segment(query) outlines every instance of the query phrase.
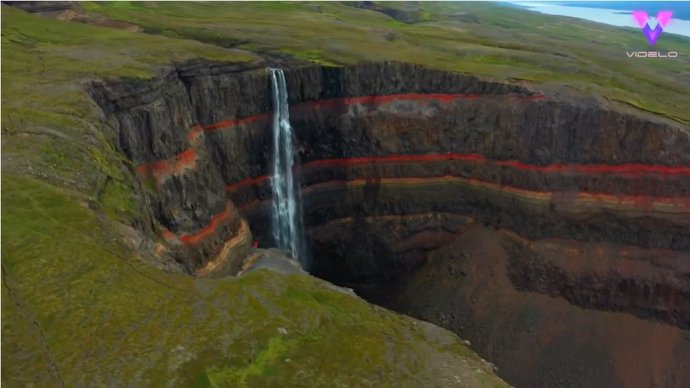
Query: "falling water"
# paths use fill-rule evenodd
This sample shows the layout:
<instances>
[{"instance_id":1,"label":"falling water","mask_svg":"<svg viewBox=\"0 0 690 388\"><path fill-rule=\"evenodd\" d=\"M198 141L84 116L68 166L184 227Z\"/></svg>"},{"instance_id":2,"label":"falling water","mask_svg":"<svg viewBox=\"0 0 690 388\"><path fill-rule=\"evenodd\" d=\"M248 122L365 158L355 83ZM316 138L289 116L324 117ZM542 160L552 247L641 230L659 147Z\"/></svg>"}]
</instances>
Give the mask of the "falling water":
<instances>
[{"instance_id":1,"label":"falling water","mask_svg":"<svg viewBox=\"0 0 690 388\"><path fill-rule=\"evenodd\" d=\"M271 184L272 182L272 231L275 243L278 248L286 249L306 267L306 256L302 245L301 217L298 190L294 177L293 166L295 159L295 152L293 148L293 134L289 119L289 112L287 88L284 74L281 69L271 69L271 73L274 109L273 120L273 154Z\"/></svg>"}]
</instances>

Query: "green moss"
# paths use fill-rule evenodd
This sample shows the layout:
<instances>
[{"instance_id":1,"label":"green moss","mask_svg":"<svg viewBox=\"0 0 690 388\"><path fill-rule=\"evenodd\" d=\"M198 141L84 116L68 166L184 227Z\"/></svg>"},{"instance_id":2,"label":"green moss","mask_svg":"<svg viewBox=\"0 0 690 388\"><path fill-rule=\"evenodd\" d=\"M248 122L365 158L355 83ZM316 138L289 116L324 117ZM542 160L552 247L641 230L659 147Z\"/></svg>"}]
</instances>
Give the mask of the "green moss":
<instances>
[{"instance_id":1,"label":"green moss","mask_svg":"<svg viewBox=\"0 0 690 388\"><path fill-rule=\"evenodd\" d=\"M423 22L428 22L434 20L434 16L431 11L425 10L421 12L420 16L420 20Z\"/></svg>"},{"instance_id":2,"label":"green moss","mask_svg":"<svg viewBox=\"0 0 690 388\"><path fill-rule=\"evenodd\" d=\"M106 160L91 158L110 151L103 149L109 142L92 142L101 132L98 109L86 92L84 82L95 78L116 76L143 79L151 77L156 66L198 57L224 61L241 62L252 60L253 56L189 40L177 40L140 33L69 22L59 21L28 14L15 8L2 5L2 12L2 127L4 140L2 152L13 155L14 162L3 165L4 170L22 171L30 167L38 175L64 186L97 193L102 180L95 171L112 171L122 168L113 164L106 168L105 163L116 163L111 155ZM112 3L116 9L143 10L148 9L136 3L128 4Z\"/></svg>"},{"instance_id":3,"label":"green moss","mask_svg":"<svg viewBox=\"0 0 690 388\"><path fill-rule=\"evenodd\" d=\"M250 361L249 365L239 368L220 369L216 367L212 367L206 372L210 384L214 387L246 387L248 378L258 376L264 378L269 378L276 375L275 370L277 368L275 364L284 362L283 358L291 348L295 347L299 343L294 339L286 339L280 335L269 338L266 348L261 350L255 358Z\"/></svg>"},{"instance_id":4,"label":"green moss","mask_svg":"<svg viewBox=\"0 0 690 388\"><path fill-rule=\"evenodd\" d=\"M10 292L12 285L8 284L8 279L3 276L2 287L2 345L3 349L2 356L2 368L3 382L8 381L15 382L17 386L30 386L38 381L44 382L46 385L55 386L59 385L59 376L56 372L48 349L44 344L40 326L35 325L30 312L25 310L20 296L14 290Z\"/></svg>"},{"instance_id":5,"label":"green moss","mask_svg":"<svg viewBox=\"0 0 690 388\"><path fill-rule=\"evenodd\" d=\"M114 219L122 220L126 222L134 219L137 215L138 206L136 204L136 199L131 188L123 184L122 182L109 179L105 186L101 201L102 204L107 215Z\"/></svg>"},{"instance_id":6,"label":"green moss","mask_svg":"<svg viewBox=\"0 0 690 388\"><path fill-rule=\"evenodd\" d=\"M3 284L12 288L14 295L9 301L22 299L24 315L18 317L14 303L3 303L3 382L9 386L22 385L29 381L39 386L52 385L48 361L53 359L65 386L106 385L114 379L125 385L158 386L173 383L182 386L236 386L245 383L249 386L263 386L281 383L290 386L351 386L369 381L385 385L416 386L419 378L409 374L435 349L450 353L457 366L463 358L473 368L484 368L456 339L455 348L432 347L419 335L409 319L370 305L359 299L328 288L322 281L302 275L282 275L261 269L239 279L199 279L162 272L147 265L133 252L112 238L112 233L86 204L81 194L68 192L33 179L2 173ZM7 366L22 365L34 373L27 375ZM26 353L36 355L29 362L25 357ZM27 337L33 330L37 337Z\"/></svg>"},{"instance_id":7,"label":"green moss","mask_svg":"<svg viewBox=\"0 0 690 388\"><path fill-rule=\"evenodd\" d=\"M285 49L281 51L286 54L290 55L296 58L318 64L326 66L336 66L336 63L330 61L325 59L322 51L318 50L303 50Z\"/></svg>"}]
</instances>

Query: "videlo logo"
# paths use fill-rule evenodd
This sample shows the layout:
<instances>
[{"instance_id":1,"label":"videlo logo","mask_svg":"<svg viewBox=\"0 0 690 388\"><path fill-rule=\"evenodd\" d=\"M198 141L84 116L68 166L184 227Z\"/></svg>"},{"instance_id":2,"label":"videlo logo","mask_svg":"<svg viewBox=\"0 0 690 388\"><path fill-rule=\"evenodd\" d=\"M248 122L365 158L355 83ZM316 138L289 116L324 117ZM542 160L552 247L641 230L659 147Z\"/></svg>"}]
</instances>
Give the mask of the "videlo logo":
<instances>
[{"instance_id":1,"label":"videlo logo","mask_svg":"<svg viewBox=\"0 0 690 388\"><path fill-rule=\"evenodd\" d=\"M633 18L642 31L648 42L653 47L672 18L672 11L658 11L656 18L656 26L652 29L650 25L651 19L646 11L632 11ZM664 52L656 51L635 51L626 53L629 58L678 58L678 52L674 51Z\"/></svg>"}]
</instances>

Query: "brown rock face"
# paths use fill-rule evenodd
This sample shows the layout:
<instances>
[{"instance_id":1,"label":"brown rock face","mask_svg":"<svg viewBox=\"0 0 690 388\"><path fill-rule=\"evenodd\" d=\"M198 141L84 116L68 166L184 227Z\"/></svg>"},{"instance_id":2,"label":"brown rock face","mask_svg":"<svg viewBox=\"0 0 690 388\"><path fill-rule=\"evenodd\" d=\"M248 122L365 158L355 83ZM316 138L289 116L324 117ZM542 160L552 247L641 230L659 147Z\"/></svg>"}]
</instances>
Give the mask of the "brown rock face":
<instances>
[{"instance_id":1,"label":"brown rock face","mask_svg":"<svg viewBox=\"0 0 690 388\"><path fill-rule=\"evenodd\" d=\"M478 351L497 364L507 380L521 386L635 386L637 381L680 387L689 383L690 272L690 128L586 96L496 82L399 63L373 63L341 68L310 66L286 69L291 119L296 135L303 214L311 256L308 269L315 275L352 286L382 304L455 330L472 340ZM269 162L271 155L271 108L269 76L262 62L243 66L193 62L164 69L158 79L143 83L125 81L93 84L92 94L107 116L110 139L134 164L151 211L141 229L157 231L171 254L189 273L220 275L238 271L253 239L263 247L271 247ZM651 346L658 356L645 355L645 346ZM631 362L631 354L649 362ZM534 350L523 350L531 340Z\"/></svg>"},{"instance_id":2,"label":"brown rock face","mask_svg":"<svg viewBox=\"0 0 690 388\"><path fill-rule=\"evenodd\" d=\"M367 297L396 310L433 322L457 333L470 341L474 350L497 365L501 376L517 387L642 387L657 386L684 387L690 383L690 335L688 331L650 319L643 319L628 313L610 312L611 306L624 304L641 306L662 298L640 296L634 289L642 289L651 283L649 278L669 277L670 284L677 274L648 268L638 272L639 267L651 266L658 252L607 243L594 244L553 239L535 243L516 236L512 233L476 225L462 233L450 244L429 254L429 263L417 271L383 287L359 288ZM534 260L562 261L562 271L572 278L579 277L576 282L568 280L553 285L565 298L548 296L544 293L521 289L514 282L535 265L526 263L518 269L515 261L524 259L521 253L515 254L516 249L531 249ZM607 295L607 307L603 309L593 306L581 308L569 303L572 295L582 301L592 294ZM627 288L621 288L618 279L629 277ZM672 256L687 263L688 254ZM542 276L529 274L531 278ZM687 310L687 298L683 305Z\"/></svg>"}]
</instances>

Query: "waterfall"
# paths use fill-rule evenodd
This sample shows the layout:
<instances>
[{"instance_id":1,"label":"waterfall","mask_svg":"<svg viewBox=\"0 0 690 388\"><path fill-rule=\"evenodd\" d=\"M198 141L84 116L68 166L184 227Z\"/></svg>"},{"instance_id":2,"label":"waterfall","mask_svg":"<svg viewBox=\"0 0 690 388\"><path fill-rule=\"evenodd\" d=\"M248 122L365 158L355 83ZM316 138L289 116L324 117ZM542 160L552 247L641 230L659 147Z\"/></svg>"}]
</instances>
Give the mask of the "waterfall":
<instances>
[{"instance_id":1,"label":"waterfall","mask_svg":"<svg viewBox=\"0 0 690 388\"><path fill-rule=\"evenodd\" d=\"M295 182L293 167L295 160L295 151L293 147L293 131L290 124L287 88L284 74L281 69L270 69L271 74L274 110L273 117L273 155L271 176L272 196L272 232L275 244L280 248L289 250L293 257L297 258L306 270L306 254L303 248L303 236L301 228L301 207L299 201L299 186Z\"/></svg>"}]
</instances>

